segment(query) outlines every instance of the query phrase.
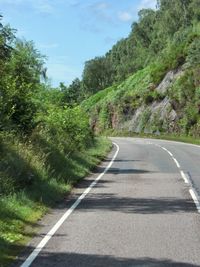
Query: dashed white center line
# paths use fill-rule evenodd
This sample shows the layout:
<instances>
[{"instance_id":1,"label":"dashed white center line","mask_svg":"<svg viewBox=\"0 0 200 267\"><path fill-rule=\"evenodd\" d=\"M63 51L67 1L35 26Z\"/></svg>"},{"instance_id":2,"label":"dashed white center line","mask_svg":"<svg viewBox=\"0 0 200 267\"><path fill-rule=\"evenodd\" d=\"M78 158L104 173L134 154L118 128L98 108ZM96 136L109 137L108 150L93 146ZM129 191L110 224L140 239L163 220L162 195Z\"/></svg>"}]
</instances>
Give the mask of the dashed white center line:
<instances>
[{"instance_id":1,"label":"dashed white center line","mask_svg":"<svg viewBox=\"0 0 200 267\"><path fill-rule=\"evenodd\" d=\"M185 173L181 170L180 172L183 179L186 184L189 184L189 181Z\"/></svg>"},{"instance_id":2,"label":"dashed white center line","mask_svg":"<svg viewBox=\"0 0 200 267\"><path fill-rule=\"evenodd\" d=\"M177 162L176 158L172 157L175 163L180 170L180 165L178 161Z\"/></svg>"},{"instance_id":3,"label":"dashed white center line","mask_svg":"<svg viewBox=\"0 0 200 267\"><path fill-rule=\"evenodd\" d=\"M177 160L174 156L169 150L162 146L158 144L156 144L149 142L149 144L154 145L162 149L169 154L174 161L180 172L182 179L183 177L184 182L190 186L189 191L190 194L196 206L198 212L200 213L200 203L197 196L196 190L193 188L192 183L189 178L184 172L185 171L181 170L181 166Z\"/></svg>"},{"instance_id":4,"label":"dashed white center line","mask_svg":"<svg viewBox=\"0 0 200 267\"><path fill-rule=\"evenodd\" d=\"M195 193L193 189L189 189L190 194L194 202L199 213L200 213L200 204Z\"/></svg>"}]
</instances>

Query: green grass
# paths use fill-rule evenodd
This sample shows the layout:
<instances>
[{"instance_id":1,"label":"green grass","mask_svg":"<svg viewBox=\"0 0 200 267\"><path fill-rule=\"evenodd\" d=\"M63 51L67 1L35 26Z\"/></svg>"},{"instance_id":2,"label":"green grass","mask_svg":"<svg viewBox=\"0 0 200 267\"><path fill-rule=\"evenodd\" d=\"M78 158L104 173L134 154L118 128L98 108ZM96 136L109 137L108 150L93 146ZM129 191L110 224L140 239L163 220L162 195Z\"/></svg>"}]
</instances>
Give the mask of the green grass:
<instances>
[{"instance_id":1,"label":"green grass","mask_svg":"<svg viewBox=\"0 0 200 267\"><path fill-rule=\"evenodd\" d=\"M120 103L123 101L122 97L129 97L142 96L149 89L149 85L151 85L151 67L147 67L146 69L140 70L126 79L125 81L117 85L114 85L110 87L100 91L94 95L93 95L86 100L82 102L82 106L86 111L90 111L92 109L97 105L100 107L103 106L108 103L114 103L112 104Z\"/></svg>"},{"instance_id":2,"label":"green grass","mask_svg":"<svg viewBox=\"0 0 200 267\"><path fill-rule=\"evenodd\" d=\"M1 195L0 202L0 267L7 266L15 257L33 235L37 228L37 220L41 218L49 209L53 207L67 195L75 184L88 174L106 155L111 148L111 143L107 138L95 138L94 143L84 150L74 153L69 157L65 157L53 148L49 148L50 157L44 158L37 151L37 147L29 145L8 143L4 144L4 160L7 159L14 169L8 173L10 176L18 173L18 179L20 176L20 171L22 176L29 174L33 181L30 180L30 184L25 186L24 189L16 190L7 195ZM57 159L58 167L54 162Z\"/></svg>"},{"instance_id":3,"label":"green grass","mask_svg":"<svg viewBox=\"0 0 200 267\"><path fill-rule=\"evenodd\" d=\"M112 128L112 118L114 112L119 122L124 119L124 114L130 113L130 114L146 100L142 97L145 95L152 94L151 89L153 85L151 79L151 67L147 67L142 70L140 70L126 79L125 81L114 85L99 92L85 100L81 105L84 110L90 114L92 124L95 123L96 128L97 132L102 132L107 129Z\"/></svg>"}]
</instances>

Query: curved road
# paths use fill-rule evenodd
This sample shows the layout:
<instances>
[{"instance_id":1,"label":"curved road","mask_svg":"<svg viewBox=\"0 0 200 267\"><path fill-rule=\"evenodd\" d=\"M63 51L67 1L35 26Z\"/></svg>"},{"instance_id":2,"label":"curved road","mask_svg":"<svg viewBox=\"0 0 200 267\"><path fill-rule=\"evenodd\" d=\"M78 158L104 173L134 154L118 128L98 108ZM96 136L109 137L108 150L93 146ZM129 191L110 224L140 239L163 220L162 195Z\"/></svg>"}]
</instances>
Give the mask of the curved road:
<instances>
[{"instance_id":1,"label":"curved road","mask_svg":"<svg viewBox=\"0 0 200 267\"><path fill-rule=\"evenodd\" d=\"M111 138L119 147L119 151L112 165L91 190L82 200L72 213L62 224L35 258L30 266L56 266L83 267L124 266L200 266L200 215L197 201L200 190L200 147L181 143L158 140L131 138ZM27 249L14 265L26 267L30 265L26 259L32 251L43 238L49 238L45 235L55 224L66 211L91 183L108 165L116 151L116 146L112 152L92 176L83 181L68 199L42 221L42 227L38 236L31 241Z\"/></svg>"}]
</instances>

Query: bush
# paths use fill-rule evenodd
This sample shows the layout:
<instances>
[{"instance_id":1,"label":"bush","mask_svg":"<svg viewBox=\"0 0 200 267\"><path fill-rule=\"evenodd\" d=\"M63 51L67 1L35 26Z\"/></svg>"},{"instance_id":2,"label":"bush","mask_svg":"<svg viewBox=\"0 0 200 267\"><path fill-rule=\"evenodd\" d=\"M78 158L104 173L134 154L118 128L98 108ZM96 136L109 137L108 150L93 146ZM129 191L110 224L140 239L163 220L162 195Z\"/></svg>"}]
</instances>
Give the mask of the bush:
<instances>
[{"instance_id":1,"label":"bush","mask_svg":"<svg viewBox=\"0 0 200 267\"><path fill-rule=\"evenodd\" d=\"M58 149L68 155L75 151L79 150L85 147L92 140L93 136L89 125L89 121L88 117L80 107L70 108L63 108L52 106L51 105L47 111L46 115L40 114L37 119L40 123L39 122L38 128L40 135L44 136L47 141L48 142L56 145Z\"/></svg>"}]
</instances>

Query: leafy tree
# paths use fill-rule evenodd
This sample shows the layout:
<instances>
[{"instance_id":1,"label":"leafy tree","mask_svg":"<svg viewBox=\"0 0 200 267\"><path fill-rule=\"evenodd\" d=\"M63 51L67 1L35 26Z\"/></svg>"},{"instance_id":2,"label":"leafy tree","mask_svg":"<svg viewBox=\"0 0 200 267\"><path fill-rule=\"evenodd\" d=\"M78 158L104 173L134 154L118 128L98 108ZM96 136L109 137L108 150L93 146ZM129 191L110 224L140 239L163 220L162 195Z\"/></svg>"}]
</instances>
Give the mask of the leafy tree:
<instances>
[{"instance_id":1,"label":"leafy tree","mask_svg":"<svg viewBox=\"0 0 200 267\"><path fill-rule=\"evenodd\" d=\"M173 47L177 47L177 51L181 51L178 56L181 63L184 62L184 56L183 48L178 49L185 41L182 42L176 37L181 35L187 28L191 27L194 20L196 21L200 19L200 14L199 10L200 0L157 0L157 10L147 9L143 9L138 12L139 20L133 23L132 26L131 32L128 37L117 42L105 56L95 58L86 62L83 74L83 90L89 94L92 94L124 79L131 74L146 66L160 56L160 58L171 42L177 42ZM187 38L188 33L183 37Z\"/></svg>"},{"instance_id":2,"label":"leafy tree","mask_svg":"<svg viewBox=\"0 0 200 267\"><path fill-rule=\"evenodd\" d=\"M0 59L1 61L4 60L8 59L12 50L12 45L15 38L15 34L14 36L15 30L11 29L9 25L4 26L1 22L2 18L1 14L0 16Z\"/></svg>"},{"instance_id":3,"label":"leafy tree","mask_svg":"<svg viewBox=\"0 0 200 267\"><path fill-rule=\"evenodd\" d=\"M133 23L132 28L133 33L134 35L134 39L137 44L137 42L141 43L142 46L148 48L150 45L152 41L153 37L154 28L156 17L156 13L154 10L150 9L143 9L138 12L139 17L139 22L137 23Z\"/></svg>"},{"instance_id":4,"label":"leafy tree","mask_svg":"<svg viewBox=\"0 0 200 267\"><path fill-rule=\"evenodd\" d=\"M111 65L110 67L109 61L107 61L105 57L96 57L96 58L86 62L85 65L85 67L83 73L83 86L88 94L94 93L108 86L110 83Z\"/></svg>"},{"instance_id":5,"label":"leafy tree","mask_svg":"<svg viewBox=\"0 0 200 267\"><path fill-rule=\"evenodd\" d=\"M29 132L33 129L34 125L34 116L36 112L36 108L32 100L34 94L39 90L40 86L40 78L43 70L43 66L44 60L40 53L34 48L34 44L31 42L16 40L12 45L13 47L10 53L10 56L8 60L4 62L4 69L2 74L1 85L1 101L3 104L1 107L1 129L15 129L20 131L25 134Z\"/></svg>"},{"instance_id":6,"label":"leafy tree","mask_svg":"<svg viewBox=\"0 0 200 267\"><path fill-rule=\"evenodd\" d=\"M14 31L8 26L4 26L1 22L2 16L0 16L0 77L1 75L0 84L0 131L3 127L7 127L9 119L9 117L12 112L12 105L10 105L8 95L12 95L13 93L12 81L10 72L9 63L13 49L13 42L15 38L14 33ZM9 104L10 106L9 110L6 109Z\"/></svg>"},{"instance_id":7,"label":"leafy tree","mask_svg":"<svg viewBox=\"0 0 200 267\"><path fill-rule=\"evenodd\" d=\"M62 101L64 105L72 106L76 104L80 103L83 98L82 82L81 82L79 78L77 78L72 81L72 82L68 87L66 86L62 83L60 84L60 88L63 94Z\"/></svg>"}]
</instances>

